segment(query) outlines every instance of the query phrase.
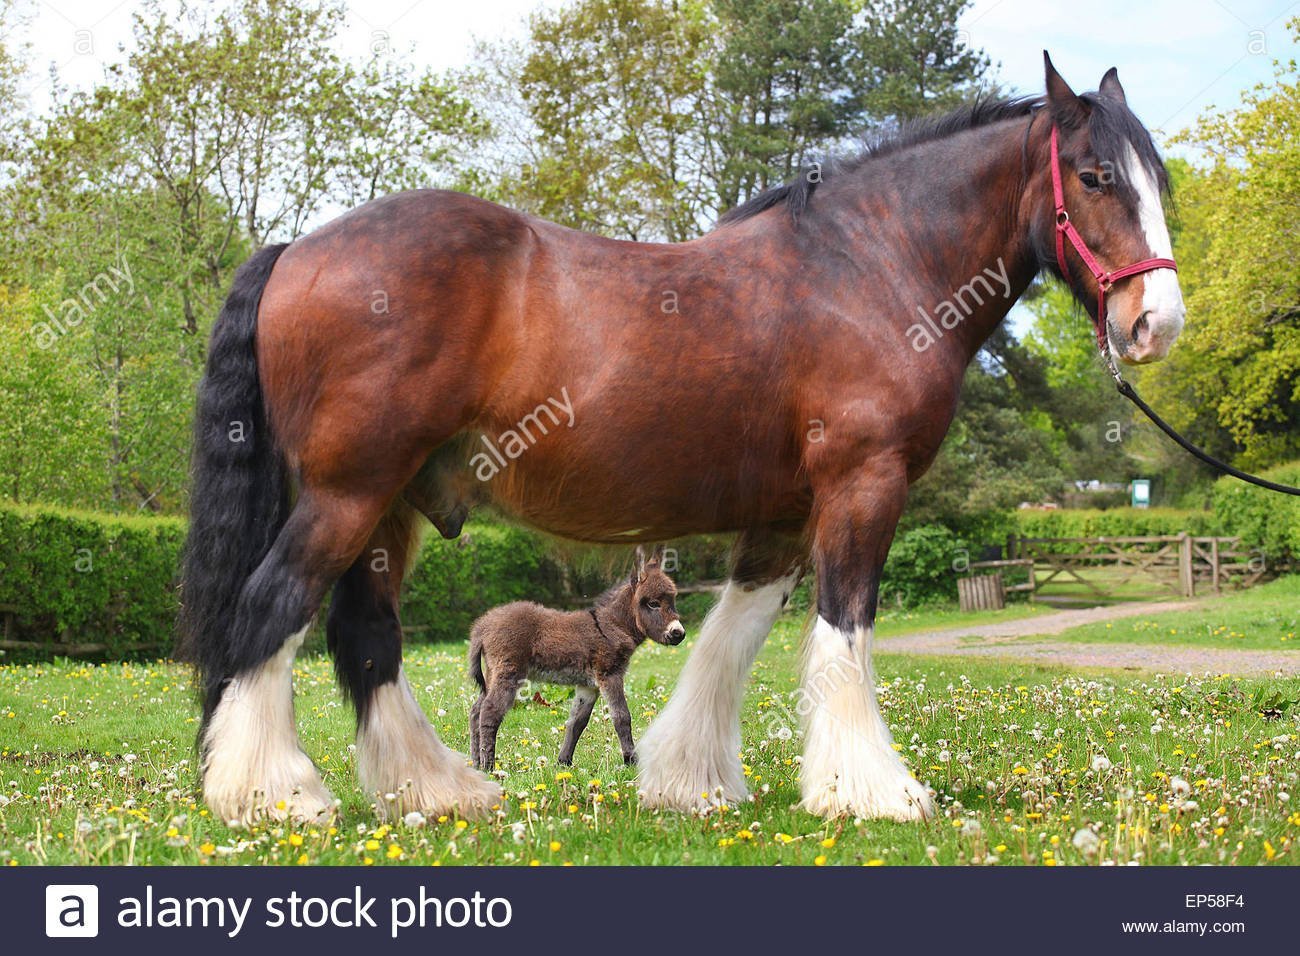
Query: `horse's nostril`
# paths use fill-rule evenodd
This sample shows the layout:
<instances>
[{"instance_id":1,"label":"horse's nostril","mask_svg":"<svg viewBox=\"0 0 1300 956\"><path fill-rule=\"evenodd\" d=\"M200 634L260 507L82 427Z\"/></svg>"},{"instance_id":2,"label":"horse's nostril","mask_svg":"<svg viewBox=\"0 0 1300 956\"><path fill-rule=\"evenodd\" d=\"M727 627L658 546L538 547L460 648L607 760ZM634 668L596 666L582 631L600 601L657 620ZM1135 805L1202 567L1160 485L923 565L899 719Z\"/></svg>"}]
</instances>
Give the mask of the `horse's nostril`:
<instances>
[{"instance_id":1,"label":"horse's nostril","mask_svg":"<svg viewBox=\"0 0 1300 956\"><path fill-rule=\"evenodd\" d=\"M1143 332L1147 330L1149 326L1148 316L1150 311L1144 311L1137 319L1132 328L1132 339L1134 343L1138 342Z\"/></svg>"}]
</instances>

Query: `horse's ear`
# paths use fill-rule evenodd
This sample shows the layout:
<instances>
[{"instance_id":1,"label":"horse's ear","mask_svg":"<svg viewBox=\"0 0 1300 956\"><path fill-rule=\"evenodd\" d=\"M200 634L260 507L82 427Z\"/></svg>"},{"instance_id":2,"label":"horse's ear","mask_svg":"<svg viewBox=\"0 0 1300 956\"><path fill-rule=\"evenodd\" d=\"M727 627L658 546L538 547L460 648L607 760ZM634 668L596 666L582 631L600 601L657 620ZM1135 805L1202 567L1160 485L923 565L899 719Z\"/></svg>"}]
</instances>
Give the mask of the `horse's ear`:
<instances>
[{"instance_id":1,"label":"horse's ear","mask_svg":"<svg viewBox=\"0 0 1300 956\"><path fill-rule=\"evenodd\" d=\"M1126 103L1126 96L1119 79L1117 68L1112 67L1104 75L1099 85L1099 93L1122 103Z\"/></svg>"},{"instance_id":2,"label":"horse's ear","mask_svg":"<svg viewBox=\"0 0 1300 956\"><path fill-rule=\"evenodd\" d=\"M1075 129L1082 125L1088 114L1087 105L1081 100L1055 68L1047 51L1044 49L1044 58L1048 109L1054 122L1064 129Z\"/></svg>"}]
</instances>

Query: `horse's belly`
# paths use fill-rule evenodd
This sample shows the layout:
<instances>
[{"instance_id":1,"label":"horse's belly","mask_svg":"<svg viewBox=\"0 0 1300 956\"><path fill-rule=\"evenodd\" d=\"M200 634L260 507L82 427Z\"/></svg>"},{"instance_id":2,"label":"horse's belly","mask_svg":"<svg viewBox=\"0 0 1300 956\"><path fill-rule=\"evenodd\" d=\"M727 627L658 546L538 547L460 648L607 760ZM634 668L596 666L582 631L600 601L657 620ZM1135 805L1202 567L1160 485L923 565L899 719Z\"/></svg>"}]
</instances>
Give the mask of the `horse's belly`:
<instances>
[{"instance_id":1,"label":"horse's belly","mask_svg":"<svg viewBox=\"0 0 1300 956\"><path fill-rule=\"evenodd\" d=\"M658 470L616 467L617 460L580 467L566 467L562 461L546 458L520 459L489 482L487 495L500 507L525 522L560 537L593 542L660 541L692 534L729 532L756 526L802 521L808 514L811 494L792 480L796 470L777 467L773 464L747 469L710 463L704 450L693 456L688 449L676 463L664 463Z\"/></svg>"}]
</instances>

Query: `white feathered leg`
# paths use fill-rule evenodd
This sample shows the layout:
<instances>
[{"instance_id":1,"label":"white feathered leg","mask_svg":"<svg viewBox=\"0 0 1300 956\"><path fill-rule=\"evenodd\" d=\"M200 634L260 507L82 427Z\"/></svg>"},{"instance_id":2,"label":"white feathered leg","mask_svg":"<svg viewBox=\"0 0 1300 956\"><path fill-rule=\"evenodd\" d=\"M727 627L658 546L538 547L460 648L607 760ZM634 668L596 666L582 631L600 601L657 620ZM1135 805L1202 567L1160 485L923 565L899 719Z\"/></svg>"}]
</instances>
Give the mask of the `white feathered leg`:
<instances>
[{"instance_id":1,"label":"white feathered leg","mask_svg":"<svg viewBox=\"0 0 1300 956\"><path fill-rule=\"evenodd\" d=\"M314 764L301 748L295 725L292 678L293 660L307 633L305 629L287 638L279 651L262 665L228 683L206 727L203 739L203 791L205 801L218 820L247 824L264 817L312 822L324 821L333 815L335 804Z\"/></svg>"},{"instance_id":2,"label":"white feathered leg","mask_svg":"<svg viewBox=\"0 0 1300 956\"><path fill-rule=\"evenodd\" d=\"M445 746L417 702L402 670L394 681L376 687L358 731L356 757L361 787L376 803L380 817L397 818L414 809L427 814L458 813L465 817L482 816L501 800L501 787L469 765L467 757Z\"/></svg>"},{"instance_id":3,"label":"white feathered leg","mask_svg":"<svg viewBox=\"0 0 1300 956\"><path fill-rule=\"evenodd\" d=\"M728 581L719 600L707 617L668 703L637 744L639 764L638 787L643 805L681 810L741 801L748 797L739 755L741 744L739 715L746 681L755 658L798 578L791 576L769 584L747 586Z\"/></svg>"},{"instance_id":4,"label":"white feathered leg","mask_svg":"<svg viewBox=\"0 0 1300 956\"><path fill-rule=\"evenodd\" d=\"M803 695L800 711L806 714L805 744L801 773L802 805L812 813L829 817L847 814L872 818L889 818L903 821L924 819L933 812L928 788L912 776L893 747L892 735L880 715L870 657L873 629L860 627L853 635L852 648L846 634L819 616L806 644Z\"/></svg>"}]
</instances>

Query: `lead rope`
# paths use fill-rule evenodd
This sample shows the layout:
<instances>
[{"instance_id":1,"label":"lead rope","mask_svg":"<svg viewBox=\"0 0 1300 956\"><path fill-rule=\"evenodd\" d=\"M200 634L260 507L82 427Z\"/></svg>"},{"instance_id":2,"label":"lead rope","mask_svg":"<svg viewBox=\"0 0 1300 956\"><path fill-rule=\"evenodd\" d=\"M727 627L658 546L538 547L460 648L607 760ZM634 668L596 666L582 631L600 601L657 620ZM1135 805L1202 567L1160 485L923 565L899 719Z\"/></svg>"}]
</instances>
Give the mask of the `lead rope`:
<instances>
[{"instance_id":1,"label":"lead rope","mask_svg":"<svg viewBox=\"0 0 1300 956\"><path fill-rule=\"evenodd\" d=\"M1245 472L1213 456L1191 443L1164 420L1141 398L1131 384L1123 378L1107 347L1101 353L1107 368L1115 382L1119 393L1129 400L1166 434L1186 451L1217 470L1249 483L1277 492L1300 497L1300 488L1277 483Z\"/></svg>"}]
</instances>

